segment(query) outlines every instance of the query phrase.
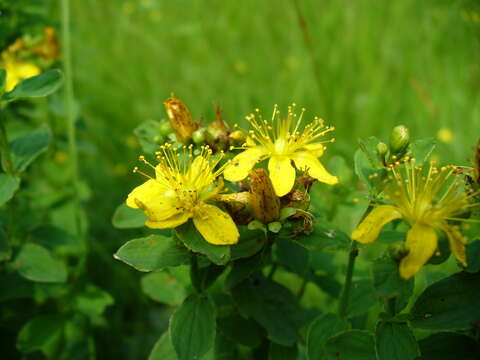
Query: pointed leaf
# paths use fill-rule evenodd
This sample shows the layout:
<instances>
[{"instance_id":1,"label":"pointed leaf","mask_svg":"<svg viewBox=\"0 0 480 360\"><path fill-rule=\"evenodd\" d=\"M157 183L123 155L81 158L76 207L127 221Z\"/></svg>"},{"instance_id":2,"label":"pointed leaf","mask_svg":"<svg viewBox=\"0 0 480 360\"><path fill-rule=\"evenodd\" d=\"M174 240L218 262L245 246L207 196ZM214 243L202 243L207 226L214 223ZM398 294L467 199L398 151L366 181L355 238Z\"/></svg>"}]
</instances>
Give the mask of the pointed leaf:
<instances>
[{"instance_id":1,"label":"pointed leaf","mask_svg":"<svg viewBox=\"0 0 480 360\"><path fill-rule=\"evenodd\" d=\"M190 259L190 255L187 249L173 239L160 235L151 235L144 238L133 239L124 244L114 255L115 259L122 261L140 271L146 272L153 271L159 271L169 267L182 265L188 263Z\"/></svg>"},{"instance_id":2,"label":"pointed leaf","mask_svg":"<svg viewBox=\"0 0 480 360\"><path fill-rule=\"evenodd\" d=\"M9 102L24 98L35 97L40 97L47 96L56 91L61 86L63 79L63 73L59 70L50 70L41 74L24 80L17 84L13 90L4 94L2 99Z\"/></svg>"},{"instance_id":3,"label":"pointed leaf","mask_svg":"<svg viewBox=\"0 0 480 360\"><path fill-rule=\"evenodd\" d=\"M200 360L208 351L213 345L215 339L216 329L216 325L215 321L216 315L216 311L215 306L209 298L198 294L194 294L189 296L171 317L169 329L173 346L180 360Z\"/></svg>"}]
</instances>

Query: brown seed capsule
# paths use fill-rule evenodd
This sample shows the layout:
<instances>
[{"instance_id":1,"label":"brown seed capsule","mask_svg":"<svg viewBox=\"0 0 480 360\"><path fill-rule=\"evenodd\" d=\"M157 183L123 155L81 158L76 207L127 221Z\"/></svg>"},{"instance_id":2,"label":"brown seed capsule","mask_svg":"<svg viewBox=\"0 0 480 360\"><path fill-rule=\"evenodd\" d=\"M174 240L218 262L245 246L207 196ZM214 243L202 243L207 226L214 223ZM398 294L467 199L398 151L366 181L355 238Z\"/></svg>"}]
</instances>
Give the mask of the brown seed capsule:
<instances>
[{"instance_id":1,"label":"brown seed capsule","mask_svg":"<svg viewBox=\"0 0 480 360\"><path fill-rule=\"evenodd\" d=\"M271 181L264 169L255 169L250 172L250 204L255 218L265 224L269 223L278 219L280 214L280 200L276 195Z\"/></svg>"},{"instance_id":2,"label":"brown seed capsule","mask_svg":"<svg viewBox=\"0 0 480 360\"><path fill-rule=\"evenodd\" d=\"M190 140L193 133L198 127L198 124L193 121L190 113L186 105L181 102L180 100L173 97L170 97L164 101L164 105L170 122L179 142L186 143Z\"/></svg>"}]
</instances>

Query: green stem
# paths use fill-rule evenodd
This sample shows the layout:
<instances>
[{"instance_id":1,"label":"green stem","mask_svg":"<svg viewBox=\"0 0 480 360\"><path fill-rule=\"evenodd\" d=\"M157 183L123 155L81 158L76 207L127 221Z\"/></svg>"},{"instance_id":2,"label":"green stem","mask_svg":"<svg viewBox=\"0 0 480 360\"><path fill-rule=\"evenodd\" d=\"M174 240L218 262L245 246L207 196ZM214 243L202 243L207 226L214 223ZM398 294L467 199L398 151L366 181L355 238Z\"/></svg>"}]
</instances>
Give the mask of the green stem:
<instances>
[{"instance_id":1,"label":"green stem","mask_svg":"<svg viewBox=\"0 0 480 360\"><path fill-rule=\"evenodd\" d=\"M358 256L358 249L356 241L352 240L351 243L351 248L349 253L349 257L346 275L343 291L341 296L339 305L338 309L338 313L341 318L346 318L346 313L348 306L349 298L351 290L352 278L353 276L356 257Z\"/></svg>"},{"instance_id":2,"label":"green stem","mask_svg":"<svg viewBox=\"0 0 480 360\"><path fill-rule=\"evenodd\" d=\"M350 250L345 281L342 293L340 300L338 309L338 313L341 318L345 318L348 306L351 289L353 274L354 272L355 262L359 252L357 242L354 240L352 240ZM373 208L372 202L370 203L364 213L360 221L360 224L366 216L370 213Z\"/></svg>"},{"instance_id":3,"label":"green stem","mask_svg":"<svg viewBox=\"0 0 480 360\"><path fill-rule=\"evenodd\" d=\"M72 73L71 39L70 32L70 0L61 0L62 16L62 38L63 42L62 46L63 52L63 59L65 78L65 104L66 108L67 130L71 170L71 179L75 186L78 184L78 159L76 137L75 119L74 100L74 95Z\"/></svg>"},{"instance_id":4,"label":"green stem","mask_svg":"<svg viewBox=\"0 0 480 360\"><path fill-rule=\"evenodd\" d=\"M5 126L5 117L2 110L0 108L0 147L2 164L6 173L10 174L14 173L13 165L10 152L7 134Z\"/></svg>"}]
</instances>

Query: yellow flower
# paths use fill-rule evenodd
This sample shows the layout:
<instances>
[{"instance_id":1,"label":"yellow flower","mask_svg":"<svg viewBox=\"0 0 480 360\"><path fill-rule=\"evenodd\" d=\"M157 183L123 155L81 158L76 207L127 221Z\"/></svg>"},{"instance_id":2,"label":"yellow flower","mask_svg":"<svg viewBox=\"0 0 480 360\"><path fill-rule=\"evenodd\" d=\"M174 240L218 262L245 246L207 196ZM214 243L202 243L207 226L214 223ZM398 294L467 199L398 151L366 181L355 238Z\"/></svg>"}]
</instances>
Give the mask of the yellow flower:
<instances>
[{"instance_id":1,"label":"yellow flower","mask_svg":"<svg viewBox=\"0 0 480 360\"><path fill-rule=\"evenodd\" d=\"M438 238L437 231L445 232L449 240L451 250L459 262L466 266L467 262L465 249L466 239L459 230L459 226L451 223L466 220L461 216L474 208L478 208L480 203L474 201L472 194L465 193L455 167L445 167L438 169L431 164L426 172L420 167L415 165L415 159L406 159L402 171L398 162L388 167L392 174L390 183L385 189L387 204L377 206L371 212L359 225L352 234L352 239L362 243L370 243L376 239L384 225L396 219L402 219L408 222L411 227L407 234L405 245L408 254L401 259L399 271L402 278L408 279L415 275L436 251Z\"/></svg>"},{"instance_id":2,"label":"yellow flower","mask_svg":"<svg viewBox=\"0 0 480 360\"><path fill-rule=\"evenodd\" d=\"M319 141L324 135L335 129L324 125L323 120L316 118L302 129L301 124L303 116L305 110L303 108L298 119L295 111L295 103L288 108L287 117L281 117L277 106L275 105L272 117L270 121L263 119L258 109L256 109L256 114L251 114L246 117L251 126L246 142L241 148L245 150L236 156L226 168L224 174L226 180L233 181L239 181L245 178L256 163L265 159L270 158L268 165L269 175L277 196L285 196L292 188L295 181L295 169L292 165L292 160L298 170L307 170L309 175L322 182L333 185L338 183L337 177L329 174L318 159L323 153L325 149L324 144L334 140Z\"/></svg>"},{"instance_id":3,"label":"yellow flower","mask_svg":"<svg viewBox=\"0 0 480 360\"><path fill-rule=\"evenodd\" d=\"M149 163L141 155L140 159L155 170L155 179L135 168L134 172L140 173L148 178L145 183L135 188L128 196L126 203L129 207L143 209L148 218L145 225L155 229L174 228L183 224L192 218L195 226L207 242L217 245L227 245L237 243L239 236L238 229L230 216L216 206L206 203L223 190L223 181L216 182L217 177L222 173L223 169L214 170L220 161L221 155L213 159L211 150L207 147L203 147L199 155L193 155L192 146L179 151L169 144L162 146L157 154L158 165L154 166Z\"/></svg>"},{"instance_id":4,"label":"yellow flower","mask_svg":"<svg viewBox=\"0 0 480 360\"><path fill-rule=\"evenodd\" d=\"M6 86L6 91L11 91L19 82L23 80L37 75L41 72L40 68L36 65L32 63L18 60L17 58L11 55L4 53L2 56L2 61L0 67L3 67L7 73Z\"/></svg>"}]
</instances>

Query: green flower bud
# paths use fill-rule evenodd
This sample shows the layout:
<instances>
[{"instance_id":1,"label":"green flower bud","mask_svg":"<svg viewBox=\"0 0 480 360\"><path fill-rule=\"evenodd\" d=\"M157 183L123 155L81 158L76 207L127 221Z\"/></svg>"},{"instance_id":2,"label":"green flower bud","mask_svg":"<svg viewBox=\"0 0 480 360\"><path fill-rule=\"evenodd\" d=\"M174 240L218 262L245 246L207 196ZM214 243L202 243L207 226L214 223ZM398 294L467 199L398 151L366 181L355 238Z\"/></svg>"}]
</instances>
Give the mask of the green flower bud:
<instances>
[{"instance_id":1,"label":"green flower bud","mask_svg":"<svg viewBox=\"0 0 480 360\"><path fill-rule=\"evenodd\" d=\"M379 143L378 143L376 147L376 151L378 155L381 159L384 159L388 151L388 147L386 143L381 142Z\"/></svg>"},{"instance_id":2,"label":"green flower bud","mask_svg":"<svg viewBox=\"0 0 480 360\"><path fill-rule=\"evenodd\" d=\"M201 128L193 132L192 137L193 142L198 145L201 144L203 144L205 141L205 134L206 130L205 128Z\"/></svg>"},{"instance_id":3,"label":"green flower bud","mask_svg":"<svg viewBox=\"0 0 480 360\"><path fill-rule=\"evenodd\" d=\"M392 259L396 261L399 261L408 254L408 252L405 247L406 246L402 243L396 243L398 244L393 244L388 248L389 254Z\"/></svg>"},{"instance_id":4,"label":"green flower bud","mask_svg":"<svg viewBox=\"0 0 480 360\"><path fill-rule=\"evenodd\" d=\"M391 133L390 138L390 149L393 155L401 156L405 153L409 144L410 140L410 136L409 131L407 127L403 125L399 125L394 127Z\"/></svg>"},{"instance_id":5,"label":"green flower bud","mask_svg":"<svg viewBox=\"0 0 480 360\"><path fill-rule=\"evenodd\" d=\"M161 135L166 136L173 132L173 129L169 121L162 121L159 128Z\"/></svg>"}]
</instances>

